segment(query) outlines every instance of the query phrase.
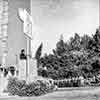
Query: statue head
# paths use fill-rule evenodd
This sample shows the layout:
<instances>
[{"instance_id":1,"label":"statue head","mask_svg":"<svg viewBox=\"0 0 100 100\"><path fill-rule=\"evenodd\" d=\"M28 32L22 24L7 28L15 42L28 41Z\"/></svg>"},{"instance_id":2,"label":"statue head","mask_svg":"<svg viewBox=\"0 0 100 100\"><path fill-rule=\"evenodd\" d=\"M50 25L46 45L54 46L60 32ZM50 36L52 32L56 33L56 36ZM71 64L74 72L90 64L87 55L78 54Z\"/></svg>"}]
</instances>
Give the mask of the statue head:
<instances>
[{"instance_id":1,"label":"statue head","mask_svg":"<svg viewBox=\"0 0 100 100\"><path fill-rule=\"evenodd\" d=\"M21 53L25 53L25 50L23 49L22 48Z\"/></svg>"}]
</instances>

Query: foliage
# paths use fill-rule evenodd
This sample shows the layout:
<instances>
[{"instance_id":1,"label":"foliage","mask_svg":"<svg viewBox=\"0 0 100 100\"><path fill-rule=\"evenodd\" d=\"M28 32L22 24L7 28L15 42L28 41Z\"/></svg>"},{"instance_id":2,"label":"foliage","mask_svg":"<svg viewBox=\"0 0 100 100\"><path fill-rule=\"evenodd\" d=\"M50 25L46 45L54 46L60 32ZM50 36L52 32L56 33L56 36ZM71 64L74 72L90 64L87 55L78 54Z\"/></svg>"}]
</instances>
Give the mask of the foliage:
<instances>
[{"instance_id":1,"label":"foliage","mask_svg":"<svg viewBox=\"0 0 100 100\"><path fill-rule=\"evenodd\" d=\"M62 36L61 34L60 39L56 45L56 50L53 50L54 54L56 54L58 56L62 56L62 54L66 52L66 43L65 45L63 38L63 34Z\"/></svg>"},{"instance_id":2,"label":"foliage","mask_svg":"<svg viewBox=\"0 0 100 100\"><path fill-rule=\"evenodd\" d=\"M85 34L81 37L81 48L85 49L85 50L89 49L90 44L88 43L93 39L91 37Z\"/></svg>"},{"instance_id":3,"label":"foliage","mask_svg":"<svg viewBox=\"0 0 100 100\"><path fill-rule=\"evenodd\" d=\"M51 83L47 81L43 80L38 80L34 82L27 84L25 81L19 80L15 78L10 78L8 82L8 84L7 88L9 93L13 95L24 96L37 96L48 93L48 92L52 92L53 91L55 87L54 84Z\"/></svg>"},{"instance_id":4,"label":"foliage","mask_svg":"<svg viewBox=\"0 0 100 100\"><path fill-rule=\"evenodd\" d=\"M100 28L98 29L97 29L95 34L90 37L91 36L85 35L84 35L81 37L76 33L74 37L71 37L69 41L65 42L63 39L63 37L62 35L59 41L58 41L56 45L56 49L53 49L53 54L46 55L42 57L40 57L39 64L40 66L41 64L41 68L38 68L39 75L43 76L44 77L49 77L56 80L57 79L64 79L72 77L79 77L81 75L85 78L87 78L95 76L100 72L100 39Z\"/></svg>"},{"instance_id":5,"label":"foliage","mask_svg":"<svg viewBox=\"0 0 100 100\"><path fill-rule=\"evenodd\" d=\"M82 86L81 81L81 80L77 78L78 79L72 79L60 80L55 80L54 84L56 84L59 88L66 87L77 87Z\"/></svg>"},{"instance_id":6,"label":"foliage","mask_svg":"<svg viewBox=\"0 0 100 100\"><path fill-rule=\"evenodd\" d=\"M92 48L93 48L95 52L100 52L100 29L97 29L95 34L93 36L93 41Z\"/></svg>"},{"instance_id":7,"label":"foliage","mask_svg":"<svg viewBox=\"0 0 100 100\"><path fill-rule=\"evenodd\" d=\"M36 52L35 57L38 61L40 58L43 46L43 44L41 43Z\"/></svg>"},{"instance_id":8,"label":"foliage","mask_svg":"<svg viewBox=\"0 0 100 100\"><path fill-rule=\"evenodd\" d=\"M80 41L81 43L80 37L76 32L74 38L71 38L69 43L70 47L69 45L70 49L69 47L70 50L75 50L79 51L81 49L81 45Z\"/></svg>"}]
</instances>

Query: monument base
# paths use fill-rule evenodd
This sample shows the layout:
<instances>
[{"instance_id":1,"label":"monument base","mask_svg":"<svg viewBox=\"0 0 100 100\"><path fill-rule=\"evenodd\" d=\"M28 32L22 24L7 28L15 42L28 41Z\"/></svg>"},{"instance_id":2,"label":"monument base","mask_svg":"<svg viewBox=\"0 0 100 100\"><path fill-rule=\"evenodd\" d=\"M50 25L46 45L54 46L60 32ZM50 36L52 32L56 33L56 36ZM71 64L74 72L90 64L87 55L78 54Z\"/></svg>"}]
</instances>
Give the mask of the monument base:
<instances>
[{"instance_id":1,"label":"monument base","mask_svg":"<svg viewBox=\"0 0 100 100\"><path fill-rule=\"evenodd\" d=\"M26 80L26 60L20 60L19 62L19 66L18 71L19 71L18 75L18 79L22 80Z\"/></svg>"},{"instance_id":2,"label":"monument base","mask_svg":"<svg viewBox=\"0 0 100 100\"><path fill-rule=\"evenodd\" d=\"M27 82L31 82L35 80L38 75L37 72L37 60L35 59L30 59L29 64L30 65L29 68L28 75Z\"/></svg>"},{"instance_id":3,"label":"monument base","mask_svg":"<svg viewBox=\"0 0 100 100\"><path fill-rule=\"evenodd\" d=\"M30 81L34 80L34 77L37 77L37 60L35 59L29 59L29 66L26 66L26 60L21 60L20 59L18 68L19 72L18 79L23 80Z\"/></svg>"}]
</instances>

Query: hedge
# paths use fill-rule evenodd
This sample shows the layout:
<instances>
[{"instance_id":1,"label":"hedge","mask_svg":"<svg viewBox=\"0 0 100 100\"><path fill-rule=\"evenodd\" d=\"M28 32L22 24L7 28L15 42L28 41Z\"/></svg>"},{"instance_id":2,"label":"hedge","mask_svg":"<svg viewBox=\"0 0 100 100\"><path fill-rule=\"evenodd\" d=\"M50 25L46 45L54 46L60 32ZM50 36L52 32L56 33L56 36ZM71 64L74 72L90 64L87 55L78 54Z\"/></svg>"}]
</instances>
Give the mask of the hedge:
<instances>
[{"instance_id":1,"label":"hedge","mask_svg":"<svg viewBox=\"0 0 100 100\"><path fill-rule=\"evenodd\" d=\"M84 85L85 84L81 84L81 80L79 79L72 80L74 79L72 79L68 80L70 79L66 79L64 80L56 80L55 79L54 84L58 86L57 87L61 88L68 87L79 87Z\"/></svg>"},{"instance_id":2,"label":"hedge","mask_svg":"<svg viewBox=\"0 0 100 100\"><path fill-rule=\"evenodd\" d=\"M7 90L11 95L26 96L38 96L51 92L53 92L55 88L54 84L51 83L47 81L43 80L38 80L34 82L30 83L26 83L26 82L22 80L18 80L17 78L10 78L8 82Z\"/></svg>"}]
</instances>

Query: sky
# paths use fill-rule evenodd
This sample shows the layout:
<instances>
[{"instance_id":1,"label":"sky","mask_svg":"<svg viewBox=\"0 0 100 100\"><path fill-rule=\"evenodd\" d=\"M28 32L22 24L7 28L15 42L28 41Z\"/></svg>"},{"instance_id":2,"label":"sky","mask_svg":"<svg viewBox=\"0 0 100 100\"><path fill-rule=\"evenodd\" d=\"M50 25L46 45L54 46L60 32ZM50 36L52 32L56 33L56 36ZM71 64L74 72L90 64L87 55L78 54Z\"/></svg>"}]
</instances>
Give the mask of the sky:
<instances>
[{"instance_id":1,"label":"sky","mask_svg":"<svg viewBox=\"0 0 100 100\"><path fill-rule=\"evenodd\" d=\"M46 54L44 53L50 54L48 53L52 53L52 49L54 49L56 48L56 44L59 39L61 34L63 34L64 40L66 41L72 36L74 36L74 33L78 33L81 37L84 34L90 34L88 35L94 34L99 25L99 0L31 0L31 7L33 22L33 32L32 49L33 53L35 54L36 51L41 42L43 42L43 48L42 55Z\"/></svg>"}]
</instances>

